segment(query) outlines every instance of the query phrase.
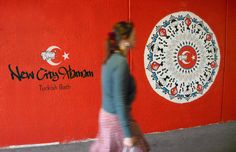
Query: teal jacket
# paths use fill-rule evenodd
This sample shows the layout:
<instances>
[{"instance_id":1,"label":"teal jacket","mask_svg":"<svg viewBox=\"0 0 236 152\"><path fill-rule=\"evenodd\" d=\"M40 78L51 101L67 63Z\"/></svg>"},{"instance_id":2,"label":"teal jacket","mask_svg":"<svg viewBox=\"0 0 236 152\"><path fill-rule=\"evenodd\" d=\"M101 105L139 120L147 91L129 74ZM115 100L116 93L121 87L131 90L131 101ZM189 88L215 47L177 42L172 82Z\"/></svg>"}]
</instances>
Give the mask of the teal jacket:
<instances>
[{"instance_id":1,"label":"teal jacket","mask_svg":"<svg viewBox=\"0 0 236 152\"><path fill-rule=\"evenodd\" d=\"M103 63L102 70L102 108L106 111L113 114L117 114L118 117L120 121L121 126L123 130L125 137L130 137L132 136L131 132L130 123L130 116L131 104L135 96L136 88L134 78L131 76L128 64L126 58L119 53L115 53L110 56L110 57L104 65Z\"/></svg>"}]
</instances>

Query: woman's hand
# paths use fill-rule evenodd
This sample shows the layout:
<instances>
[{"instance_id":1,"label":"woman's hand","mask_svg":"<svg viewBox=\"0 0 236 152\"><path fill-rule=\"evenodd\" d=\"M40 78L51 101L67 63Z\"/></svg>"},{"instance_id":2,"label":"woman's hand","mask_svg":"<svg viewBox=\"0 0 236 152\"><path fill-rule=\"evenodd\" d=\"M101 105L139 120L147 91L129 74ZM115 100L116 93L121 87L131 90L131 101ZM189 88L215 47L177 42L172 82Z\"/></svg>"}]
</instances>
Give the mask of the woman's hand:
<instances>
[{"instance_id":1,"label":"woman's hand","mask_svg":"<svg viewBox=\"0 0 236 152\"><path fill-rule=\"evenodd\" d=\"M135 137L130 137L128 138L127 136L125 139L124 137L123 143L125 146L130 147L134 146L137 140Z\"/></svg>"}]
</instances>

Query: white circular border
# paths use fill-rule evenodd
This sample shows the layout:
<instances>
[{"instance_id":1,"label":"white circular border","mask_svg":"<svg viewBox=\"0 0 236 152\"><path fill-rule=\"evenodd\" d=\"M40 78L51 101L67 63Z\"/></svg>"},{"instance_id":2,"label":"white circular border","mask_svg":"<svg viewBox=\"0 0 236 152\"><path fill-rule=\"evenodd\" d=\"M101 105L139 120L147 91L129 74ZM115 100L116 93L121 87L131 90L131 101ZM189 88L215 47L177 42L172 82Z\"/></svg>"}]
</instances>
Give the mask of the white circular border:
<instances>
[{"instance_id":1,"label":"white circular border","mask_svg":"<svg viewBox=\"0 0 236 152\"><path fill-rule=\"evenodd\" d=\"M179 11L181 12L176 12L168 15L162 19L156 24L151 33L146 44L144 52L144 66L146 75L150 85L155 92L163 97L169 101L180 104L184 103L188 103L193 101L201 97L209 90L215 79L219 70L220 60L220 51L217 40L213 31L210 27L205 21L195 14L191 12L187 11ZM158 32L156 28L159 26L161 26L161 27L165 24L168 24L169 19L170 21L171 16L173 16L177 18L181 17L185 18L188 15L193 19L197 22L200 23L206 27L209 32L207 32L212 34L212 38L211 42L214 43L214 47L215 47L217 51L215 54L217 55L216 58L217 67L213 70L214 73L212 77L212 81L207 84L206 83L206 88L204 88L202 93L199 93L195 94L195 96L188 99L188 100L184 98L185 100L180 99L176 97L169 97L171 96L167 93L163 93L165 92L161 89L156 88L156 83L157 83L154 77L152 75L154 74L148 69L148 65L149 67L151 63L152 62L147 59L150 58L150 45L155 44L156 40L158 36ZM169 25L165 26L167 27Z\"/></svg>"}]
</instances>

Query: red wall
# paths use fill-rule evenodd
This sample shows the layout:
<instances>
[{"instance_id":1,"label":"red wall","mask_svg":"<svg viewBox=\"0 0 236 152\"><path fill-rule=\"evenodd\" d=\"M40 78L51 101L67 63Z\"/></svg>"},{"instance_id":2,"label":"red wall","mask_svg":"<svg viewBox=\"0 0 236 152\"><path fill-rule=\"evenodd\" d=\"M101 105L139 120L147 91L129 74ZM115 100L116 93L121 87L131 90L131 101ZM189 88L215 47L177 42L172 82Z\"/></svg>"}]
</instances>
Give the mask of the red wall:
<instances>
[{"instance_id":1,"label":"red wall","mask_svg":"<svg viewBox=\"0 0 236 152\"><path fill-rule=\"evenodd\" d=\"M144 3L140 0L131 2L131 20L133 20L136 25L137 33L137 46L132 53L132 70L136 76L138 89L137 100L135 107L135 113L143 129L150 131L161 131L179 128L189 127L213 123L221 121L222 90L224 71L225 41L225 35L226 1L218 0L213 3L210 1L199 1L198 3L186 0L181 2L177 0L173 1L151 1ZM168 14L180 11L191 11L200 16L209 25L216 35L219 45L221 53L221 63L219 71L214 83L209 91L202 97L196 101L185 104L176 104L168 101L155 93L147 81L144 69L143 54L146 43L149 36L156 23Z\"/></svg>"},{"instance_id":2,"label":"red wall","mask_svg":"<svg viewBox=\"0 0 236 152\"><path fill-rule=\"evenodd\" d=\"M107 33L115 22L119 20L127 20L128 8L128 3L126 0L116 1L104 0L102 4L100 0L86 1L52 1L48 0L40 1L6 1L0 1L0 49L1 47L0 66L0 98L0 146L22 144L41 143L59 141L68 141L88 138L94 136L97 129L97 116L101 101L100 78L100 69L104 52L105 40ZM20 70L37 72L41 67L51 71L57 71L59 66L53 67L41 59L41 53L47 49L50 45L57 45L64 51L69 53L69 60L65 60L60 66L68 67L69 64L76 70L82 70L84 69L93 71L94 77L71 79L61 79L55 82L48 80L43 80L39 81L34 79L18 81L19 80L12 80L8 68L8 64L11 64L13 68L18 65ZM63 90L40 91L39 85L46 86L57 84L70 85L71 89Z\"/></svg>"},{"instance_id":3,"label":"red wall","mask_svg":"<svg viewBox=\"0 0 236 152\"><path fill-rule=\"evenodd\" d=\"M126 20L130 18L136 25L137 44L130 54L130 66L137 82L137 96L133 110L134 115L145 133L190 127L231 120L236 120L236 113L234 109L236 102L235 98L232 94L236 91L234 87L234 74L236 70L236 65L233 60L235 53L233 43L235 38L234 21L236 3L232 0L228 0L228 6L226 0L206 1L202 0L198 2L188 0L175 0L171 2L151 0L147 1L135 0L123 0L117 1L113 0L73 1L56 1L50 0L34 1L0 0L0 49L1 53L0 60L0 146L41 143L58 141L63 142L96 137L98 113L101 103L101 87L100 82L101 66L104 53L105 39L113 24L120 20ZM150 33L158 21L167 15L177 11L191 11L198 15L207 22L214 32L217 38L221 53L221 63L219 71L214 83L209 91L202 97L188 104L176 104L168 101L156 94L150 86L145 74L143 59L145 45ZM10 63L13 69L18 66L21 71L36 72L42 67L50 71L57 71L60 66L68 67L68 64L76 70L88 70L93 71L93 77L69 79L63 79L53 82L49 79L40 81L35 79L12 80L8 67ZM58 66L51 66L41 59L41 53L52 45L58 45L61 49L58 53L69 52L69 60L64 61ZM40 90L40 86L55 85L69 85L70 89L44 91Z\"/></svg>"},{"instance_id":4,"label":"red wall","mask_svg":"<svg viewBox=\"0 0 236 152\"><path fill-rule=\"evenodd\" d=\"M236 120L236 113L235 109L236 105L236 97L234 96L236 83L234 80L235 80L236 70L235 55L236 57L235 47L234 42L235 44L236 36L236 32L235 28L236 24L235 20L236 16L236 9L235 11L236 5L236 1L232 0L228 0L227 10L227 14L226 25L227 25L226 32L226 56L225 64L224 79L223 99L222 112L222 120L225 121L232 120Z\"/></svg>"}]
</instances>

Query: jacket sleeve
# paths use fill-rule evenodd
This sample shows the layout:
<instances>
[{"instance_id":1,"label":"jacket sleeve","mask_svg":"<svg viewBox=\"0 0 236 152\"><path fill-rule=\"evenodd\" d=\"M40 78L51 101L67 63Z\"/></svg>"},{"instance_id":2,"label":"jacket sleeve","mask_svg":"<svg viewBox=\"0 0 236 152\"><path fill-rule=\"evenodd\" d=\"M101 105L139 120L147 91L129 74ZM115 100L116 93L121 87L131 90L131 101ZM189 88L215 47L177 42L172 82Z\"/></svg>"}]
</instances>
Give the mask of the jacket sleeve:
<instances>
[{"instance_id":1,"label":"jacket sleeve","mask_svg":"<svg viewBox=\"0 0 236 152\"><path fill-rule=\"evenodd\" d=\"M120 121L121 126L123 130L125 137L132 137L131 132L128 112L126 108L127 108L125 103L127 103L128 98L127 93L128 95L128 89L129 75L129 71L127 62L123 61L124 62L120 62L116 68L113 74L114 90L114 103L116 112Z\"/></svg>"}]
</instances>

